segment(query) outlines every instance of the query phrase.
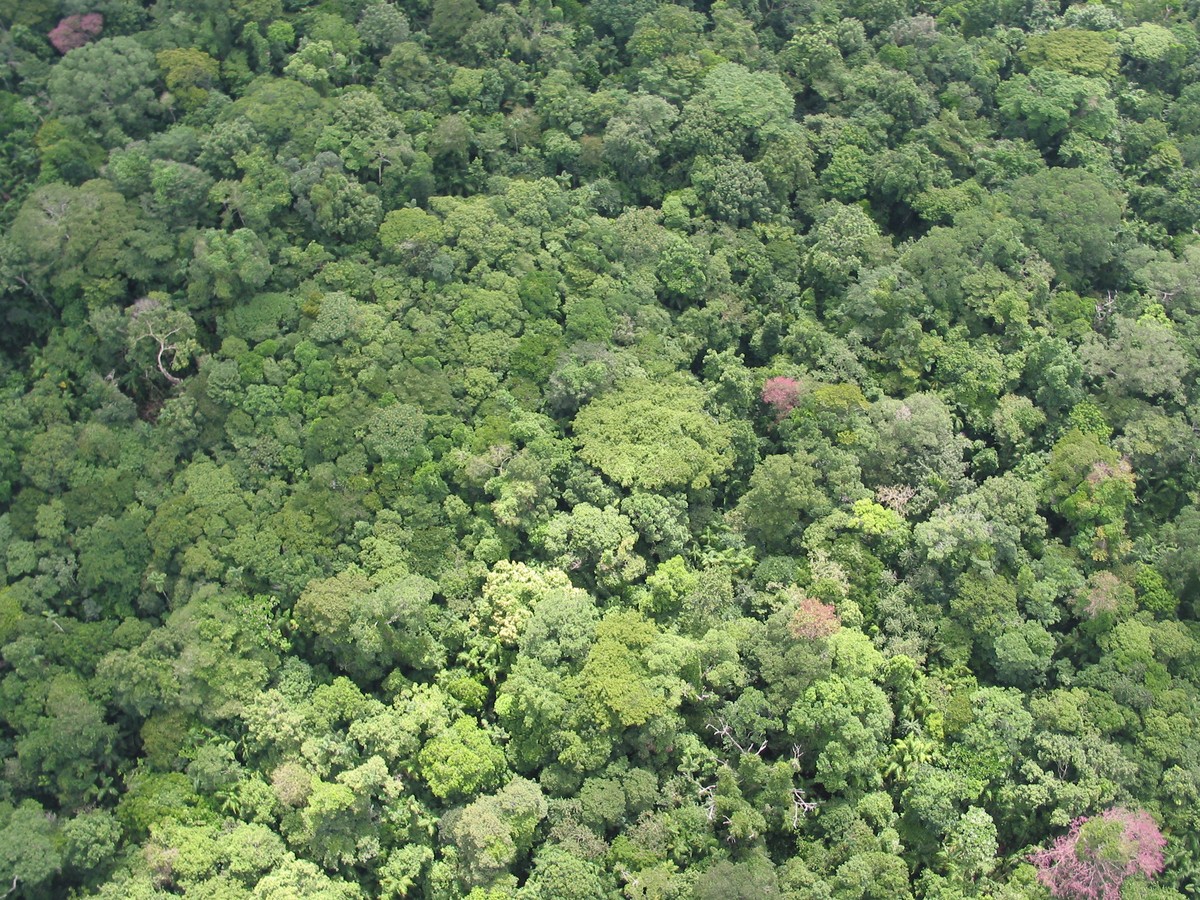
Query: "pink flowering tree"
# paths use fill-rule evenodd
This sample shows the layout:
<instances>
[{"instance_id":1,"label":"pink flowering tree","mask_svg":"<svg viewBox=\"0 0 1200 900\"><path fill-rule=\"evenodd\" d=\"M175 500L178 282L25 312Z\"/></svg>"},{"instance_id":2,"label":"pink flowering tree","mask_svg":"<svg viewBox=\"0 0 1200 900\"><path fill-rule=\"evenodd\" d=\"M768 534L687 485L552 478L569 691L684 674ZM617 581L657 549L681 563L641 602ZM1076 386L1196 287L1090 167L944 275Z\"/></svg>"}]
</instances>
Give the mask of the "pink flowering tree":
<instances>
[{"instance_id":1,"label":"pink flowering tree","mask_svg":"<svg viewBox=\"0 0 1200 900\"><path fill-rule=\"evenodd\" d=\"M794 637L812 640L821 640L829 637L840 629L841 623L834 606L804 595L800 601L797 609L789 623L789 629Z\"/></svg>"},{"instance_id":2,"label":"pink flowering tree","mask_svg":"<svg viewBox=\"0 0 1200 900\"><path fill-rule=\"evenodd\" d=\"M70 15L61 20L56 27L49 32L48 38L53 47L61 54L85 45L99 36L103 28L104 19L101 14L95 12L79 15Z\"/></svg>"},{"instance_id":3,"label":"pink flowering tree","mask_svg":"<svg viewBox=\"0 0 1200 900\"><path fill-rule=\"evenodd\" d=\"M784 376L776 376L766 380L761 393L761 399L774 410L777 422L786 417L797 404L800 396L800 384L796 379Z\"/></svg>"},{"instance_id":4,"label":"pink flowering tree","mask_svg":"<svg viewBox=\"0 0 1200 900\"><path fill-rule=\"evenodd\" d=\"M1082 817L1073 822L1068 833L1057 839L1051 847L1032 853L1030 860L1038 870L1038 878L1050 891L1053 897L1071 900L1119 900L1121 886L1128 877L1140 873L1150 880L1164 868L1163 851L1166 841L1149 814L1143 811L1136 812L1121 808L1113 808L1096 817Z\"/></svg>"}]
</instances>

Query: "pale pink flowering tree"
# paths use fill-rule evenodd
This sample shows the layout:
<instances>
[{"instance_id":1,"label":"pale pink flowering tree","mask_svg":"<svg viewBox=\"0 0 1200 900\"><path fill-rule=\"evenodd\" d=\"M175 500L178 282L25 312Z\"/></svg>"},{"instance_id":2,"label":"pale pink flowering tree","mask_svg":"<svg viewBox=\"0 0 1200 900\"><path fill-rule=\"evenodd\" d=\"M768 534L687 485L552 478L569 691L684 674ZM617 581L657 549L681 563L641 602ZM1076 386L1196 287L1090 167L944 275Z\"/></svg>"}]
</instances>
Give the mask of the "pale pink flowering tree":
<instances>
[{"instance_id":1,"label":"pale pink flowering tree","mask_svg":"<svg viewBox=\"0 0 1200 900\"><path fill-rule=\"evenodd\" d=\"M839 630L841 625L835 606L805 595L800 601L798 607L789 624L789 629L794 637L812 640L818 640L827 638Z\"/></svg>"},{"instance_id":2,"label":"pale pink flowering tree","mask_svg":"<svg viewBox=\"0 0 1200 900\"><path fill-rule=\"evenodd\" d=\"M49 32L48 39L54 48L61 54L85 45L98 37L102 30L104 21L103 15L94 12L80 15L70 15L61 20L56 27Z\"/></svg>"},{"instance_id":3,"label":"pale pink flowering tree","mask_svg":"<svg viewBox=\"0 0 1200 900\"><path fill-rule=\"evenodd\" d=\"M766 380L761 393L761 399L775 411L777 421L785 418L798 403L800 394L800 384L796 379L784 376L776 376Z\"/></svg>"},{"instance_id":4,"label":"pale pink flowering tree","mask_svg":"<svg viewBox=\"0 0 1200 900\"><path fill-rule=\"evenodd\" d=\"M1144 811L1135 811L1114 807L1098 817L1081 817L1073 822L1068 833L1057 839L1051 847L1031 854L1030 860L1038 870L1038 879L1049 888L1053 897L1074 900L1119 900L1121 886L1128 877L1140 873L1149 879L1161 872L1164 866L1163 851L1166 841L1149 814Z\"/></svg>"}]
</instances>

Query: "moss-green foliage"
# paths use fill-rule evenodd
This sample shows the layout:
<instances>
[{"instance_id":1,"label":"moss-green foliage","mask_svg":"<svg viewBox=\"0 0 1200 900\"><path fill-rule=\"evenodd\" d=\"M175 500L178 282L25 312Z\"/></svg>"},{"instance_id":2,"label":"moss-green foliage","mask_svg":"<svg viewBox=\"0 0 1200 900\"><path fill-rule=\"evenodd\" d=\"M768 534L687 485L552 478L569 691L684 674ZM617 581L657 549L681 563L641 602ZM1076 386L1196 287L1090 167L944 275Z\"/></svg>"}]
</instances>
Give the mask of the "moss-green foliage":
<instances>
[{"instance_id":1,"label":"moss-green foliage","mask_svg":"<svg viewBox=\"0 0 1200 900\"><path fill-rule=\"evenodd\" d=\"M1070 28L1064 28L1040 34L1030 36L1021 58L1030 68L1039 66L1086 76L1108 76L1112 74L1117 62L1116 43L1108 36L1099 32Z\"/></svg>"},{"instance_id":2,"label":"moss-green foliage","mask_svg":"<svg viewBox=\"0 0 1200 900\"><path fill-rule=\"evenodd\" d=\"M1164 872L1122 892L1176 898L1198 891L1200 471L1200 52L1195 4L797 2L226 0L54 4L0 0L0 882L13 897L455 898L1025 899L1045 894L1030 854L1118 807L1167 837Z\"/></svg>"}]
</instances>

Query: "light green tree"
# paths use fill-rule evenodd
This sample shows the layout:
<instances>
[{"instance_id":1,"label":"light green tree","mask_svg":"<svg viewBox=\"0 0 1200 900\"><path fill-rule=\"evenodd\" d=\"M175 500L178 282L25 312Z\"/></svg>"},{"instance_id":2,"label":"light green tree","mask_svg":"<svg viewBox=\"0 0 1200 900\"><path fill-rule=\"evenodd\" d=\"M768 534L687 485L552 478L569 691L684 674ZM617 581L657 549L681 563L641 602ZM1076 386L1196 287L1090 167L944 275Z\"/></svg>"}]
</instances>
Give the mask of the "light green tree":
<instances>
[{"instance_id":1,"label":"light green tree","mask_svg":"<svg viewBox=\"0 0 1200 900\"><path fill-rule=\"evenodd\" d=\"M584 407L575 418L574 427L582 458L622 485L654 491L665 487L702 489L721 477L734 463L730 427L717 421L705 408L705 396L700 389L685 382L654 382L638 379L623 384Z\"/></svg>"}]
</instances>

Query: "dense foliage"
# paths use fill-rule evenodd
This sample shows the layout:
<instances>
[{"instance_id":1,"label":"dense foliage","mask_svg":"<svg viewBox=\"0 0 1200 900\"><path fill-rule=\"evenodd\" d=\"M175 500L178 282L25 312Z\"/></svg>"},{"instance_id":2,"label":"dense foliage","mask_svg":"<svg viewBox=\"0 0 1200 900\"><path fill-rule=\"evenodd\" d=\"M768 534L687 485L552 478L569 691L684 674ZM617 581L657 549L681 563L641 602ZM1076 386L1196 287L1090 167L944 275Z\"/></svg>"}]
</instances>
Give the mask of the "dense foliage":
<instances>
[{"instance_id":1,"label":"dense foliage","mask_svg":"<svg viewBox=\"0 0 1200 900\"><path fill-rule=\"evenodd\" d=\"M1114 897L1179 900L1200 885L1200 8L1151 0L719 0L690 7L661 0L0 0L0 881L10 897L384 898L925 900Z\"/></svg>"}]
</instances>

